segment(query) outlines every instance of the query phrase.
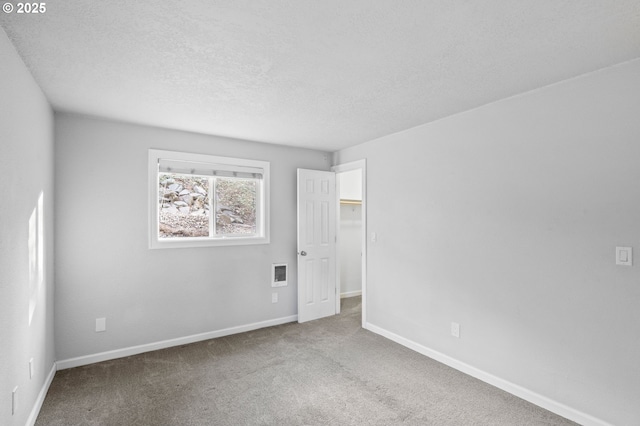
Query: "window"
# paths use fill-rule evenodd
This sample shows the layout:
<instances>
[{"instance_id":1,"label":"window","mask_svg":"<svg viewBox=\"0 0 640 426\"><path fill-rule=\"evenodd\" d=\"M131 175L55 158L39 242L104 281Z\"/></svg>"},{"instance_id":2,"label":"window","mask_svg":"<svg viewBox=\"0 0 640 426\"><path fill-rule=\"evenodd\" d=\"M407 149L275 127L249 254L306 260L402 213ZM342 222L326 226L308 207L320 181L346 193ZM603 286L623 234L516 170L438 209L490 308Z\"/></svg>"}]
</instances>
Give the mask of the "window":
<instances>
[{"instance_id":1,"label":"window","mask_svg":"<svg viewBox=\"0 0 640 426\"><path fill-rule=\"evenodd\" d=\"M268 224L269 162L150 149L149 154L150 229L150 248L163 248L253 244L269 243Z\"/></svg>"}]
</instances>

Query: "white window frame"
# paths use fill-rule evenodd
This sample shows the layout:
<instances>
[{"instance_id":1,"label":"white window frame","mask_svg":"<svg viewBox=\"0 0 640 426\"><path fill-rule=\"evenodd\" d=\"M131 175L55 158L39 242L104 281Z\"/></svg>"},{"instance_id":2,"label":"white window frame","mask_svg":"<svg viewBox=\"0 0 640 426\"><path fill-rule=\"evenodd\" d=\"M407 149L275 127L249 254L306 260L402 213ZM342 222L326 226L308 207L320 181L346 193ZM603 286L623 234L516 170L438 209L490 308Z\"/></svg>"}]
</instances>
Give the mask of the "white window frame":
<instances>
[{"instance_id":1,"label":"white window frame","mask_svg":"<svg viewBox=\"0 0 640 426\"><path fill-rule=\"evenodd\" d=\"M270 168L270 163L265 161L223 157L211 155L152 149L149 149L148 162L149 221L149 249L205 247L265 244L270 242L269 230ZM198 163L208 163L223 166L228 169L239 168L262 168L261 188L258 192L256 203L257 212L256 216L258 235L245 236L239 235L222 235L211 237L195 237L169 238L163 239L159 238L159 178L160 174L159 163L160 159L165 160L183 161ZM211 220L215 220L215 212L213 212Z\"/></svg>"}]
</instances>

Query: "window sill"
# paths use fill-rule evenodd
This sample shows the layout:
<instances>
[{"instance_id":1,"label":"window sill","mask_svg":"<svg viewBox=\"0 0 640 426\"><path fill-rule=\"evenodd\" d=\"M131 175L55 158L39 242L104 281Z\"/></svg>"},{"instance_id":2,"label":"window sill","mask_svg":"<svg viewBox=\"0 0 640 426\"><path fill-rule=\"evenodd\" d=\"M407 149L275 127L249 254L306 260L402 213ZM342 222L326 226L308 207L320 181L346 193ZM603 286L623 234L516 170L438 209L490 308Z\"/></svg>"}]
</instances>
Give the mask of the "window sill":
<instances>
[{"instance_id":1,"label":"window sill","mask_svg":"<svg viewBox=\"0 0 640 426\"><path fill-rule=\"evenodd\" d=\"M195 238L165 239L167 240L152 240L149 245L149 249L161 249L184 248L209 247L234 246L268 244L271 242L268 237L234 237L222 237L213 239Z\"/></svg>"}]
</instances>

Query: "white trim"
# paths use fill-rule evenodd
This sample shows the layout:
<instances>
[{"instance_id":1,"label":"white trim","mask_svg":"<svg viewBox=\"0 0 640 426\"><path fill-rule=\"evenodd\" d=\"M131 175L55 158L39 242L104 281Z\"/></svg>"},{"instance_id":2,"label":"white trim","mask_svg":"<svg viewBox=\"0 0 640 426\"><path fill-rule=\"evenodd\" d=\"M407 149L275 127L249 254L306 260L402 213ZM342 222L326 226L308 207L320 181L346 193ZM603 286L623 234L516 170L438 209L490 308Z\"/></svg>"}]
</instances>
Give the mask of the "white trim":
<instances>
[{"instance_id":1,"label":"white trim","mask_svg":"<svg viewBox=\"0 0 640 426\"><path fill-rule=\"evenodd\" d=\"M368 322L364 328L435 360L464 373L487 383L561 416L585 426L612 426L611 424L532 391L523 387L491 374L437 351L410 340Z\"/></svg>"},{"instance_id":2,"label":"white trim","mask_svg":"<svg viewBox=\"0 0 640 426\"><path fill-rule=\"evenodd\" d=\"M61 370L106 361L152 351L211 339L245 332L268 327L297 321L297 315L290 316L269 320L203 333L172 339L141 345L89 355L62 360L57 362L57 369Z\"/></svg>"},{"instance_id":3,"label":"white trim","mask_svg":"<svg viewBox=\"0 0 640 426\"><path fill-rule=\"evenodd\" d=\"M367 184L366 159L358 160L330 167L333 172L338 173L355 170L361 170L362 176L362 219L362 240L361 244L362 250L362 274L361 272L362 287L361 291L362 299L361 309L362 313L362 318L361 323L363 328L367 328L367 291L367 237L368 233L367 228ZM340 282L339 256L337 256L337 283ZM340 208L338 199L338 203L337 209ZM337 197L339 197L339 191L337 191ZM339 235L339 226L337 230Z\"/></svg>"},{"instance_id":4,"label":"white trim","mask_svg":"<svg viewBox=\"0 0 640 426\"><path fill-rule=\"evenodd\" d=\"M357 291L345 292L340 294L340 298L342 299L347 298L360 296L362 295L362 291L360 290L355 290Z\"/></svg>"},{"instance_id":5,"label":"white trim","mask_svg":"<svg viewBox=\"0 0 640 426\"><path fill-rule=\"evenodd\" d=\"M33 426L35 423L39 414L50 386L57 370L57 366L55 362L54 362L50 371L44 382L42 387L34 404L25 425L28 426Z\"/></svg>"},{"instance_id":6,"label":"white trim","mask_svg":"<svg viewBox=\"0 0 640 426\"><path fill-rule=\"evenodd\" d=\"M335 299L335 311L336 315L341 313L342 286L341 269L341 258L340 254L341 238L340 227L341 229L341 206L340 199L341 197L340 178L334 167L331 167L331 171L334 173L335 181L335 195L336 201L335 205L336 225L335 244L336 242L335 269L335 293L337 297Z\"/></svg>"}]
</instances>

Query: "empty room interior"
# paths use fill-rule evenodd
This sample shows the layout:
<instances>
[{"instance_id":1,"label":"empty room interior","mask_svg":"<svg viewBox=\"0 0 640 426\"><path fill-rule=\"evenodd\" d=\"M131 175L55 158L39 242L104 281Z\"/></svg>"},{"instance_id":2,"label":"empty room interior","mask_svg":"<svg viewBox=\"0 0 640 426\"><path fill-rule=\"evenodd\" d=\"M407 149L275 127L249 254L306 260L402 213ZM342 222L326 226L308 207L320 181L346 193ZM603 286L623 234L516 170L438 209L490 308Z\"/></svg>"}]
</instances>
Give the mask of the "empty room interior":
<instances>
[{"instance_id":1,"label":"empty room interior","mask_svg":"<svg viewBox=\"0 0 640 426\"><path fill-rule=\"evenodd\" d=\"M640 0L495 1L189 1L139 2L79 0L27 4L6 0L0 13L0 342L0 425L235 425L239 424L584 425L640 425L640 266L640 147Z\"/></svg>"}]
</instances>

